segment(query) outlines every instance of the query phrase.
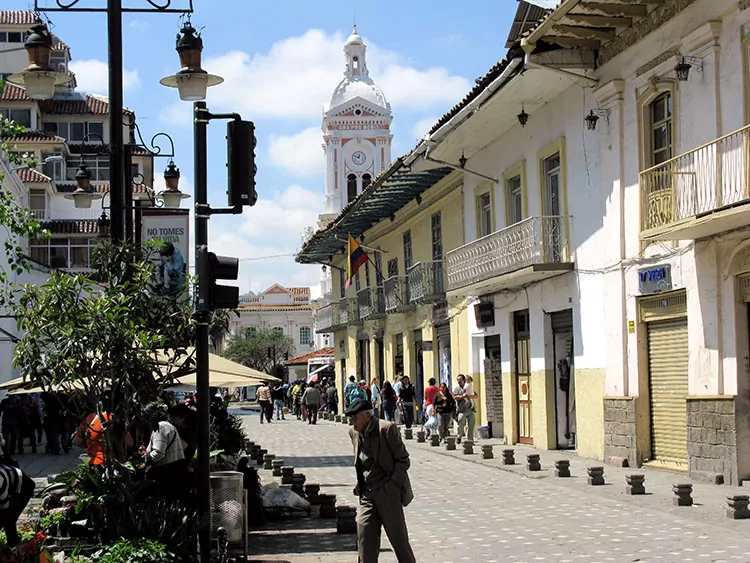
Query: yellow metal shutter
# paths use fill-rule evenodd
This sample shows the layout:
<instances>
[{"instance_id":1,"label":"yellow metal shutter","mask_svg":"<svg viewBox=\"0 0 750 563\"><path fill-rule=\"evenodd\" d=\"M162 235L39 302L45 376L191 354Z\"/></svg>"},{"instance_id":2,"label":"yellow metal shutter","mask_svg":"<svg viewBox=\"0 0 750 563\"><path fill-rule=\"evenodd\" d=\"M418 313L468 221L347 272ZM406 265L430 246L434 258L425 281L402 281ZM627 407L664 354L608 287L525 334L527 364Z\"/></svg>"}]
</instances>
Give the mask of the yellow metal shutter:
<instances>
[{"instance_id":1,"label":"yellow metal shutter","mask_svg":"<svg viewBox=\"0 0 750 563\"><path fill-rule=\"evenodd\" d=\"M687 464L687 431L686 398L688 391L688 334L686 317L648 323L649 379L651 414L652 459L680 464Z\"/></svg>"}]
</instances>

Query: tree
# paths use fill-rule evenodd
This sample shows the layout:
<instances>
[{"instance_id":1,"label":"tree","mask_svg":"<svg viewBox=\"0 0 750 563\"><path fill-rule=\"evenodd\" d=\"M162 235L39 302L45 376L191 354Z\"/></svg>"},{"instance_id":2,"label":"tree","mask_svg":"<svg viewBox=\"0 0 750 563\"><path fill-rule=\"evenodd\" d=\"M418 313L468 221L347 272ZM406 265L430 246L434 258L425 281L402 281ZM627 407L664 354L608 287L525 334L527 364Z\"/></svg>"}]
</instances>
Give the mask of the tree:
<instances>
[{"instance_id":1,"label":"tree","mask_svg":"<svg viewBox=\"0 0 750 563\"><path fill-rule=\"evenodd\" d=\"M231 309L219 309L212 312L209 327L209 337L215 353L220 353L222 344L225 336L229 334L230 330L230 320L232 316L240 317L239 311Z\"/></svg>"},{"instance_id":2,"label":"tree","mask_svg":"<svg viewBox=\"0 0 750 563\"><path fill-rule=\"evenodd\" d=\"M268 374L274 374L277 366L282 365L284 360L292 356L295 350L294 340L290 337L283 335L280 331L272 330L265 330L245 329L239 334L231 337L224 356L228 359Z\"/></svg>"}]
</instances>

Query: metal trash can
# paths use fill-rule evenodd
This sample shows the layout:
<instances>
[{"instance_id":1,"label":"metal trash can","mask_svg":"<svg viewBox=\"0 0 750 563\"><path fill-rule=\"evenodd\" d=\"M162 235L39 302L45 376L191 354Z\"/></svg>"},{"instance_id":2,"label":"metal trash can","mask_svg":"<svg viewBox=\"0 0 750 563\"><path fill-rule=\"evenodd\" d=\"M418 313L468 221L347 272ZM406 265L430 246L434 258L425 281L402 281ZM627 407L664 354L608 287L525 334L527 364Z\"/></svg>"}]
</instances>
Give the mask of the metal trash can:
<instances>
[{"instance_id":1,"label":"metal trash can","mask_svg":"<svg viewBox=\"0 0 750 563\"><path fill-rule=\"evenodd\" d=\"M487 426L478 426L477 429L478 438L484 440L490 439L489 438L489 427Z\"/></svg>"},{"instance_id":2,"label":"metal trash can","mask_svg":"<svg viewBox=\"0 0 750 563\"><path fill-rule=\"evenodd\" d=\"M233 471L211 472L210 479L210 524L212 536L216 536L216 531L220 526L227 530L227 539L230 543L245 542L245 492L243 486L243 473Z\"/></svg>"}]
</instances>

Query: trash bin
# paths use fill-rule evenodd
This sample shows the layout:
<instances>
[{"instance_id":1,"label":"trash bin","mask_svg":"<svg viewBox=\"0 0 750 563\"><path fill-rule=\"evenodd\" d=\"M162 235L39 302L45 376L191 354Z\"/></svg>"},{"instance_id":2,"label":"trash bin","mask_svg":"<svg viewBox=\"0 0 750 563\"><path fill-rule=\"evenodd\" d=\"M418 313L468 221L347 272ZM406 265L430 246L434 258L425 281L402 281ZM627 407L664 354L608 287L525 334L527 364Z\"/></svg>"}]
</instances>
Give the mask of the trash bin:
<instances>
[{"instance_id":1,"label":"trash bin","mask_svg":"<svg viewBox=\"0 0 750 563\"><path fill-rule=\"evenodd\" d=\"M243 483L244 476L241 472L228 471L210 473L210 524L212 536L216 535L216 531L220 526L227 530L227 540L231 543L244 541L244 534L245 510L244 506L245 498Z\"/></svg>"},{"instance_id":2,"label":"trash bin","mask_svg":"<svg viewBox=\"0 0 750 563\"><path fill-rule=\"evenodd\" d=\"M482 440L486 440L489 439L489 427L487 426L478 426L477 428L478 438Z\"/></svg>"}]
</instances>

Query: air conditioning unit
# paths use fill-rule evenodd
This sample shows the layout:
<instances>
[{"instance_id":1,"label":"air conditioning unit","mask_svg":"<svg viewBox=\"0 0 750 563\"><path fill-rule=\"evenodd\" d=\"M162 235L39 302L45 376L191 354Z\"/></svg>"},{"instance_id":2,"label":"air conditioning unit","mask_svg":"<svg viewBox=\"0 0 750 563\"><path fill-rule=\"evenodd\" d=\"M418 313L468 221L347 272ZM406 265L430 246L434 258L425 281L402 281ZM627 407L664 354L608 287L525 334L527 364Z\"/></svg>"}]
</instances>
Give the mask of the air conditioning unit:
<instances>
[{"instance_id":1,"label":"air conditioning unit","mask_svg":"<svg viewBox=\"0 0 750 563\"><path fill-rule=\"evenodd\" d=\"M481 302L474 306L475 315L477 328L482 328L491 327L495 325L494 312L494 304L489 302Z\"/></svg>"}]
</instances>

